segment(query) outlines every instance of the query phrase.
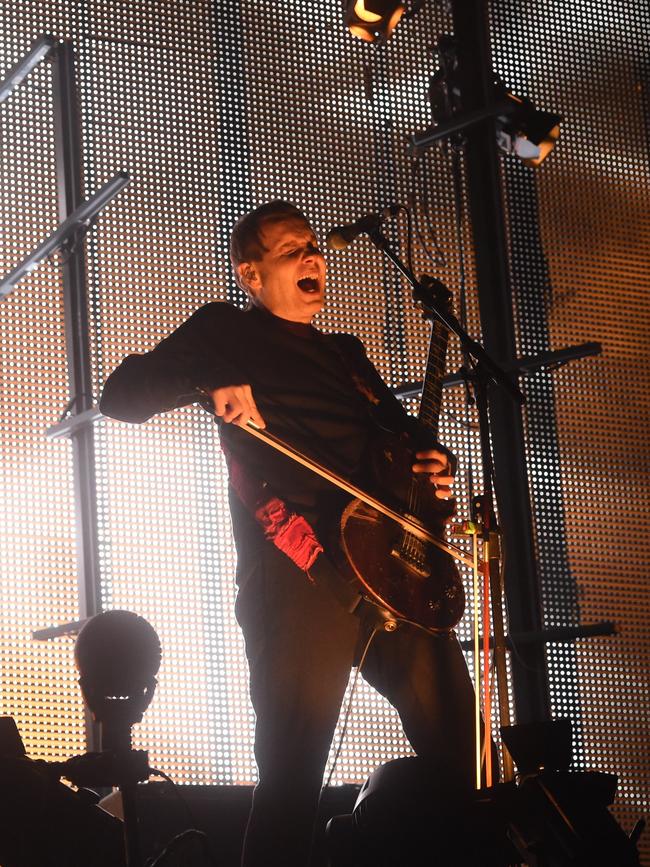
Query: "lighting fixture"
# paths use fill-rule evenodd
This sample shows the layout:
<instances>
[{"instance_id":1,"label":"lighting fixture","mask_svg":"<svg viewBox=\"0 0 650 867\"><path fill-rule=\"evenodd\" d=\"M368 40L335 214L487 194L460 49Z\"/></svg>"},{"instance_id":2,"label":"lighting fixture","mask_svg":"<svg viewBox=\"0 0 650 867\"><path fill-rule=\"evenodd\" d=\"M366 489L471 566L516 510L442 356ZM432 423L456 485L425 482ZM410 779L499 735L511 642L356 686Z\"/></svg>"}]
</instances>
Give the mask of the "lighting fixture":
<instances>
[{"instance_id":1,"label":"lighting fixture","mask_svg":"<svg viewBox=\"0 0 650 867\"><path fill-rule=\"evenodd\" d=\"M383 41L388 40L405 12L405 5L399 0L345 0L345 25L349 30L351 34L368 42Z\"/></svg>"}]
</instances>

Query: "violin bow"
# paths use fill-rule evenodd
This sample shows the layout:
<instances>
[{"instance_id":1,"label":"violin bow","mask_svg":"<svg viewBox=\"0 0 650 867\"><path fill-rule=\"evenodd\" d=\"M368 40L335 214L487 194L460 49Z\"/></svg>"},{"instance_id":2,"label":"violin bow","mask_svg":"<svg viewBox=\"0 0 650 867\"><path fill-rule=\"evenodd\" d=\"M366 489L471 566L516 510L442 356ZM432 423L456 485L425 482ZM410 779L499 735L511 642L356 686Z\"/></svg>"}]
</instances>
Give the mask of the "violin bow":
<instances>
[{"instance_id":1,"label":"violin bow","mask_svg":"<svg viewBox=\"0 0 650 867\"><path fill-rule=\"evenodd\" d=\"M304 454L275 435L263 429L249 419L245 425L237 425L243 430L331 483L397 523L405 530L443 551L470 568L474 568L474 558L462 549L434 535L415 518L400 513L346 479Z\"/></svg>"}]
</instances>

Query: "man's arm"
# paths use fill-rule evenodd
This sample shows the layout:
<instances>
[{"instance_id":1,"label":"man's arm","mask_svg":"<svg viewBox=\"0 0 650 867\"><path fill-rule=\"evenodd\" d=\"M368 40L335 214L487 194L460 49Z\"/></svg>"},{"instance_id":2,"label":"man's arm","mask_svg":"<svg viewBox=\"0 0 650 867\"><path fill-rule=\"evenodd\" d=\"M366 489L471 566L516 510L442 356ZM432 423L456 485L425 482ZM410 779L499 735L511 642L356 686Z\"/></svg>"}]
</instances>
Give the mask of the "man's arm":
<instances>
[{"instance_id":1,"label":"man's arm","mask_svg":"<svg viewBox=\"0 0 650 867\"><path fill-rule=\"evenodd\" d=\"M127 356L106 381L99 406L103 414L128 422L144 422L155 414L202 400L209 400L207 395L216 389L233 388L245 385L241 376L214 348L219 342L221 329L234 327L233 319L240 311L226 304L214 302L201 308L176 330L149 352Z\"/></svg>"}]
</instances>

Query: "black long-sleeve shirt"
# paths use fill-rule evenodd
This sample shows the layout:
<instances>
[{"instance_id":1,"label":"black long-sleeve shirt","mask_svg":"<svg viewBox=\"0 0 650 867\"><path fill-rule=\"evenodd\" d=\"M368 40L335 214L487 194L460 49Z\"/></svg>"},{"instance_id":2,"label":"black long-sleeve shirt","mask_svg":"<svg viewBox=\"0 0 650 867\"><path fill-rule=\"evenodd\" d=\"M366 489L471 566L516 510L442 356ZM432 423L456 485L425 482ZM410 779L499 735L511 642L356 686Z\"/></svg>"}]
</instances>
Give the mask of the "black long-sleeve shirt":
<instances>
[{"instance_id":1,"label":"black long-sleeve shirt","mask_svg":"<svg viewBox=\"0 0 650 867\"><path fill-rule=\"evenodd\" d=\"M210 410L204 391L228 385L249 384L258 407L270 431L347 478L364 480L367 453L374 426L369 410L374 407L387 425L414 433L421 442L430 441L389 390L366 355L360 340L348 334L326 335L311 326L281 319L258 307L244 311L220 301L202 306L194 315L148 353L128 356L107 380L100 402L101 413L128 422L143 422L155 414L198 401ZM226 449L252 477L265 481L275 493L314 523L341 507L341 495L327 482L233 425L220 423L220 435Z\"/></svg>"}]
</instances>

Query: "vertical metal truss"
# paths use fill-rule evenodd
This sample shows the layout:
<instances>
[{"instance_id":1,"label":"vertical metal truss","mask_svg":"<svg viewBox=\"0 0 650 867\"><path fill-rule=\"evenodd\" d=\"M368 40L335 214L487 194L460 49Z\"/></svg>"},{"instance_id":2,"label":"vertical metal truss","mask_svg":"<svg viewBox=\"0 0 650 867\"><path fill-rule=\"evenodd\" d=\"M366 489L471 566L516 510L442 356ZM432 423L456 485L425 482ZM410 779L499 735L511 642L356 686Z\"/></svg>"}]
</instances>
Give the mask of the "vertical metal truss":
<instances>
[{"instance_id":1,"label":"vertical metal truss","mask_svg":"<svg viewBox=\"0 0 650 867\"><path fill-rule=\"evenodd\" d=\"M0 713L14 715L30 756L62 759L84 748L83 713L69 642L36 642L30 639L33 630L78 618L76 526L72 448L48 443L42 434L70 400L70 378L66 360L66 335L61 268L54 261L44 263L3 303L0 318L3 375L0 403L0 437L2 444L2 500L5 507L0 538L1 599L0 624ZM43 62L0 108L3 170L0 180L0 201L5 222L0 253L4 274L57 225L56 154L57 135L54 106L53 66ZM3 73L42 33L65 34L64 14L45 21L31 19L26 4L6 4L0 45Z\"/></svg>"},{"instance_id":2,"label":"vertical metal truss","mask_svg":"<svg viewBox=\"0 0 650 867\"><path fill-rule=\"evenodd\" d=\"M492 386L489 401L495 476L495 490L506 555L505 580L510 630L514 632L538 632L542 624L539 587L533 544L533 523L526 465L526 454L521 410L503 390ZM503 366L513 362L517 356L503 204L493 120L488 120L468 130L466 153L469 198L474 242L482 331L487 351ZM453 3L455 33L460 45L461 82L465 110L479 109L489 102L491 94L491 59L486 5L480 0ZM538 644L529 644L511 659L515 709L518 722L544 719L549 716L548 682L544 648Z\"/></svg>"},{"instance_id":3,"label":"vertical metal truss","mask_svg":"<svg viewBox=\"0 0 650 867\"><path fill-rule=\"evenodd\" d=\"M75 71L74 47L69 40L58 42L52 37L45 37L53 46L48 53L53 69L51 80L56 190L59 222L64 222L82 203L84 194L79 96ZM88 323L86 267L83 231L79 230L60 252L63 298L62 304L68 377L68 401L66 411L76 415L92 408L93 402ZM78 426L72 438L72 476L74 492L77 595L77 614L84 619L99 612L99 571L94 440L92 424ZM96 731L89 714L86 713L86 730L90 748L95 747Z\"/></svg>"},{"instance_id":4,"label":"vertical metal truss","mask_svg":"<svg viewBox=\"0 0 650 867\"><path fill-rule=\"evenodd\" d=\"M56 157L59 217L62 222L80 205L84 197L81 131L78 90L75 71L74 47L70 41L64 41L54 50L54 106L56 129ZM79 611L81 618L91 617L101 610L100 591L94 438L93 426L91 422L77 429L72 438L76 517L77 529L76 536L79 591ZM81 232L64 253L62 264L67 355L70 385L70 410L76 415L93 407L92 375L90 359L86 267L84 242Z\"/></svg>"},{"instance_id":5,"label":"vertical metal truss","mask_svg":"<svg viewBox=\"0 0 650 867\"><path fill-rule=\"evenodd\" d=\"M543 370L522 378L522 388L526 397L525 417L526 449L532 500L534 504L534 549L540 585L540 599L544 626L580 626L580 615L577 585L570 567L557 425L553 373ZM524 356L534 356L552 349L547 319L547 311L552 288L539 228L539 206L534 171L512 158L503 162L509 249L509 263L514 306L516 311L518 353ZM575 645L569 644L561 649L568 676L564 686L565 703L573 708L572 721L574 747L581 745L579 692ZM537 471L540 461L543 465L543 472Z\"/></svg>"}]
</instances>

